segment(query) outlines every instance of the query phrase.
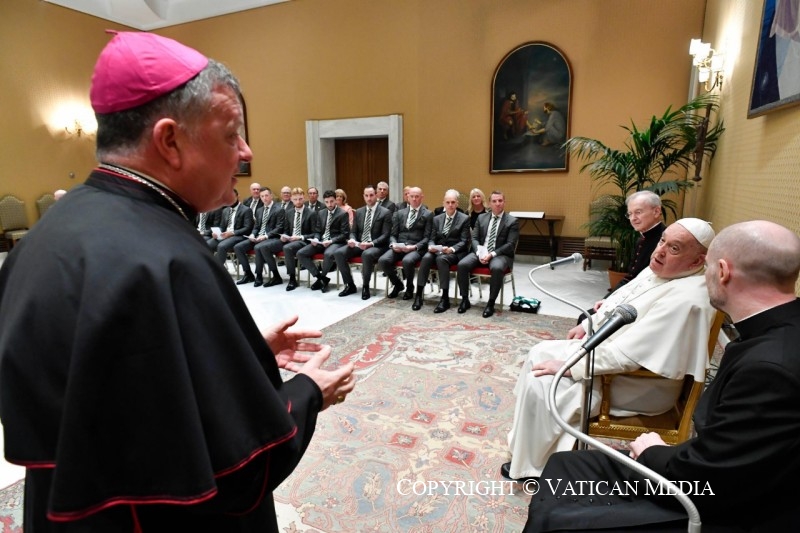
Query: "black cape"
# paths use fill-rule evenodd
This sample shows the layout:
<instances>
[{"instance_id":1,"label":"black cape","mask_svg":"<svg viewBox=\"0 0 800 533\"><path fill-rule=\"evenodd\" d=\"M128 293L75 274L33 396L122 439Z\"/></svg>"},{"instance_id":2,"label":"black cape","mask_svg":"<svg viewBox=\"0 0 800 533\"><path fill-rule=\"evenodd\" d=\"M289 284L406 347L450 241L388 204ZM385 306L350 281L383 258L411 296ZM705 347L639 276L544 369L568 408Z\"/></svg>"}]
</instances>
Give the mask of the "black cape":
<instances>
[{"instance_id":1,"label":"black cape","mask_svg":"<svg viewBox=\"0 0 800 533\"><path fill-rule=\"evenodd\" d=\"M283 383L275 360L227 272L215 260L192 224L158 193L131 180L97 169L88 180L57 203L11 252L0 270L0 410L5 434L6 460L26 467L25 531L133 531L136 526L148 531L278 531L270 492L295 468L308 444L323 400L318 387L303 374ZM191 221L196 213L176 199Z\"/></svg>"}]
</instances>

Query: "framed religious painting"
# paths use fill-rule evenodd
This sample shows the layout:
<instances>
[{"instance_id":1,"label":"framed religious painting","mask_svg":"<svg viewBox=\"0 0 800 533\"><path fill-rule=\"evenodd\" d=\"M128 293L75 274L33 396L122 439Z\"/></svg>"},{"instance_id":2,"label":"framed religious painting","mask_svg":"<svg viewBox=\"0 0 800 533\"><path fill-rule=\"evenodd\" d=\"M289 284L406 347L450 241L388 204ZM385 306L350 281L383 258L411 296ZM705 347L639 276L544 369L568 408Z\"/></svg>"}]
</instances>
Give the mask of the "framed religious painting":
<instances>
[{"instance_id":1,"label":"framed religious painting","mask_svg":"<svg viewBox=\"0 0 800 533\"><path fill-rule=\"evenodd\" d=\"M759 37L753 75L750 103L747 118L757 117L766 113L794 105L800 104L800 28L800 0L765 0L758 33Z\"/></svg>"},{"instance_id":2,"label":"framed religious painting","mask_svg":"<svg viewBox=\"0 0 800 533\"><path fill-rule=\"evenodd\" d=\"M527 172L566 172L568 168L568 157L562 146L569 136L572 73L567 57L556 47L546 42L529 42L514 48L500 62L494 73L491 90L491 120L490 173Z\"/></svg>"},{"instance_id":3,"label":"framed religious painting","mask_svg":"<svg viewBox=\"0 0 800 533\"><path fill-rule=\"evenodd\" d=\"M249 143L248 134L247 117L247 113L245 101L243 95L240 95L240 101L242 106L243 114L243 130L239 133L245 141ZM240 161L238 170L235 176L252 176L251 163L244 161Z\"/></svg>"}]
</instances>

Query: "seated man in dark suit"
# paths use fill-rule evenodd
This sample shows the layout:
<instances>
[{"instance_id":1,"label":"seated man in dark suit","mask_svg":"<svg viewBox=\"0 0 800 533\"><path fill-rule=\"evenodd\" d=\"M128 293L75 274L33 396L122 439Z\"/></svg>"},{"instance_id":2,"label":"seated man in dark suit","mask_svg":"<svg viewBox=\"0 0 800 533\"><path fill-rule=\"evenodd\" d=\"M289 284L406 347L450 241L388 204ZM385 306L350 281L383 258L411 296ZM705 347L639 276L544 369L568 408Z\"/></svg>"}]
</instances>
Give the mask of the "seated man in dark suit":
<instances>
[{"instance_id":1,"label":"seated man in dark suit","mask_svg":"<svg viewBox=\"0 0 800 533\"><path fill-rule=\"evenodd\" d=\"M702 531L768 533L796 531L800 520L800 509L789 502L800 474L800 359L796 350L800 343L800 302L794 294L800 266L800 238L780 225L764 221L749 221L725 228L714 238L707 252L705 277L711 305L729 315L741 337L727 345L716 376L702 396L693 415L697 436L675 446L667 446L656 433L643 434L631 444L631 457L670 480L679 481L700 512ZM661 494L639 474L596 450L559 452L550 457L541 475L538 493L532 497L525 532L561 531L646 531L687 532L686 513L673 497ZM565 497L565 486L581 480L583 486L626 487L621 490L576 491ZM678 330L664 334L682 335Z\"/></svg>"},{"instance_id":2,"label":"seated man in dark suit","mask_svg":"<svg viewBox=\"0 0 800 533\"><path fill-rule=\"evenodd\" d=\"M311 286L311 290L320 290L324 293L328 291L329 279L326 275L335 263L334 252L345 245L350 233L349 217L347 212L337 206L335 193L332 189L324 192L323 198L326 209L319 212L314 231L315 235L311 242L297 252L297 257L301 265L305 267L311 276L317 279ZM319 270L314 263L313 256L320 253L324 255L322 266Z\"/></svg>"},{"instance_id":3,"label":"seated man in dark suit","mask_svg":"<svg viewBox=\"0 0 800 533\"><path fill-rule=\"evenodd\" d=\"M208 241L209 247L213 250L220 264L224 265L227 258L227 254L234 249L234 246L246 238L245 236L251 232L254 224L252 211L238 201L238 193L236 193L236 202L231 206L223 208L219 218L220 225L219 227L222 233L213 235L214 239Z\"/></svg>"},{"instance_id":4,"label":"seated man in dark suit","mask_svg":"<svg viewBox=\"0 0 800 533\"><path fill-rule=\"evenodd\" d=\"M430 223L428 247L428 251L421 260L417 278L417 289L412 309L419 310L423 305L424 288L428 278L430 270L435 262L438 271L439 283L442 290L442 296L433 313L441 313L450 308L449 291L450 267L457 264L469 252L470 242L469 216L457 210L459 194L457 190L451 189L446 192L443 201L443 213L432 218Z\"/></svg>"},{"instance_id":5,"label":"seated man in dark suit","mask_svg":"<svg viewBox=\"0 0 800 533\"><path fill-rule=\"evenodd\" d=\"M278 265L274 255L283 250L283 260L286 265L286 272L289 276L289 285L297 286L295 254L308 243L308 239L314 238L314 228L316 224L317 212L305 206L305 191L299 187L295 187L292 191L292 203L294 207L286 212L286 233L281 235L278 239L270 239L260 250L261 257L266 261L272 273L272 281L263 285L271 288L284 282L281 278L273 273L278 271Z\"/></svg>"},{"instance_id":6,"label":"seated man in dark suit","mask_svg":"<svg viewBox=\"0 0 800 533\"><path fill-rule=\"evenodd\" d=\"M375 264L388 248L390 237L392 216L391 211L377 205L377 198L374 186L365 187L363 194L366 206L359 208L356 212L349 240L346 245L335 251L334 256L346 288L339 293L341 297L356 293L357 289L354 283L348 260L358 256L362 256L362 300L370 299L370 280Z\"/></svg>"},{"instance_id":7,"label":"seated man in dark suit","mask_svg":"<svg viewBox=\"0 0 800 533\"><path fill-rule=\"evenodd\" d=\"M286 225L286 214L285 210L281 208L280 204L274 200L274 196L272 192L269 188L265 188L266 196L262 195L263 211L261 211L261 229L257 238L251 239L254 243L253 249L255 253L255 266L256 274L254 282L254 287L258 287L264 285L262 277L265 263L265 259L262 250L266 247L271 245L270 243L278 240L285 231ZM272 280L267 285L282 283L276 264L271 266L270 273Z\"/></svg>"},{"instance_id":8,"label":"seated man in dark suit","mask_svg":"<svg viewBox=\"0 0 800 533\"><path fill-rule=\"evenodd\" d=\"M389 249L379 258L379 266L386 274L394 286L388 297L395 299L404 288L404 284L398 277L395 266L396 262L402 260L403 271L406 282L404 300L412 300L414 293L414 274L416 265L427 250L429 222L433 214L421 205L423 197L422 189L413 186L408 192L409 207L395 212L393 219Z\"/></svg>"},{"instance_id":9,"label":"seated man in dark suit","mask_svg":"<svg viewBox=\"0 0 800 533\"><path fill-rule=\"evenodd\" d=\"M319 192L317 188L312 186L308 188L308 199L305 203L305 206L313 210L316 213L326 208L323 202L319 200Z\"/></svg>"},{"instance_id":10,"label":"seated man in dark suit","mask_svg":"<svg viewBox=\"0 0 800 533\"><path fill-rule=\"evenodd\" d=\"M395 213L398 209L396 204L389 199L389 187L388 183L381 181L377 185L376 189L377 205L384 208L389 210L391 213Z\"/></svg>"},{"instance_id":11,"label":"seated man in dark suit","mask_svg":"<svg viewBox=\"0 0 800 533\"><path fill-rule=\"evenodd\" d=\"M243 270L243 277L237 282L237 286L255 282L256 288L262 284L262 277L263 263L257 264L255 279L248 260L247 253L255 248L255 246L263 242L268 238L268 234L270 213L266 206L272 202L272 194L270 188L262 188L259 192L259 200L255 209L254 222L252 229L252 233L233 247L238 261Z\"/></svg>"},{"instance_id":12,"label":"seated man in dark suit","mask_svg":"<svg viewBox=\"0 0 800 533\"><path fill-rule=\"evenodd\" d=\"M488 266L491 272L489 299L482 315L486 318L493 316L495 302L503 283L505 270L512 268L515 251L519 237L519 223L517 219L504 211L505 201L503 192L493 191L490 197L490 205L491 211L480 216L472 235L472 251L459 262L457 278L462 299L458 309L458 313L464 313L471 307L469 296L470 274L473 269L479 266Z\"/></svg>"}]
</instances>

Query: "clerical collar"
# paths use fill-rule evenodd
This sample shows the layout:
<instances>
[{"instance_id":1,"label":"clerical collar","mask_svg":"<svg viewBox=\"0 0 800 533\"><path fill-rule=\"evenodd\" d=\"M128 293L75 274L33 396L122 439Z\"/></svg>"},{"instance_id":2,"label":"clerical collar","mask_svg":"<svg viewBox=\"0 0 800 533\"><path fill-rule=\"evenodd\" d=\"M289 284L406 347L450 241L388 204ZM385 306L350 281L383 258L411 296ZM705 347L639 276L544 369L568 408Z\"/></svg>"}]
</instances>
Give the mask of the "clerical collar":
<instances>
[{"instance_id":1,"label":"clerical collar","mask_svg":"<svg viewBox=\"0 0 800 533\"><path fill-rule=\"evenodd\" d=\"M161 182L146 174L119 165L101 162L99 168L105 170L125 179L139 183L156 192L168 202L185 220L190 221L183 207L175 199L186 205L190 205L184 199L173 190Z\"/></svg>"},{"instance_id":2,"label":"clerical collar","mask_svg":"<svg viewBox=\"0 0 800 533\"><path fill-rule=\"evenodd\" d=\"M648 233L662 224L662 223L660 220L653 225L653 226L646 230L642 232L639 233L642 235L644 235Z\"/></svg>"}]
</instances>

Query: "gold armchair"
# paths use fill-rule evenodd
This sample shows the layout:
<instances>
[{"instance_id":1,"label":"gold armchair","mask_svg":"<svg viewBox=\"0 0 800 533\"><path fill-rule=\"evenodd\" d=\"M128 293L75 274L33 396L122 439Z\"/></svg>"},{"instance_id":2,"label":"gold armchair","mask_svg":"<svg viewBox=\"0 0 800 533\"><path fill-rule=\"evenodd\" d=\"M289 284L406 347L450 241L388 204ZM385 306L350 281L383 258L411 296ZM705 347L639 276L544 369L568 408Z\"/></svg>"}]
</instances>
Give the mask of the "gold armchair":
<instances>
[{"instance_id":1,"label":"gold armchair","mask_svg":"<svg viewBox=\"0 0 800 533\"><path fill-rule=\"evenodd\" d=\"M643 433L652 432L658 433L667 444L677 444L689 439L693 413L705 386L705 381L696 381L692 375L685 376L682 390L673 408L665 413L653 416L639 415L627 417L618 417L609 414L611 403L611 384L615 376L622 375L644 378L660 378L662 377L644 369L640 369L629 373L602 375L602 396L599 415L590 420L588 434L594 437L614 438L631 441ZM718 311L711 327L708 345L708 356L710 360L713 355L725 314Z\"/></svg>"},{"instance_id":2,"label":"gold armchair","mask_svg":"<svg viewBox=\"0 0 800 533\"><path fill-rule=\"evenodd\" d=\"M10 244L9 248L14 246L14 244L26 234L28 230L28 224L25 209L25 205L23 201L11 195L7 195L0 199L0 227L2 227L2 237Z\"/></svg>"}]
</instances>

